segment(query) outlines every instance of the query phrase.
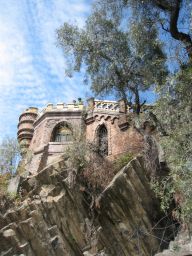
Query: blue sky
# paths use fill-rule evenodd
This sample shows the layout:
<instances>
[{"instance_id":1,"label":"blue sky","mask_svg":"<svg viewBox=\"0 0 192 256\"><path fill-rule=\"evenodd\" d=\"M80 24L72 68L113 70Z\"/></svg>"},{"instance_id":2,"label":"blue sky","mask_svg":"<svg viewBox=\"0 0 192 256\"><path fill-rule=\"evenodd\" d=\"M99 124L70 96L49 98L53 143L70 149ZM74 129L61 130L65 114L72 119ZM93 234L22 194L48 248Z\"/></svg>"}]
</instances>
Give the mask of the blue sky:
<instances>
[{"instance_id":1,"label":"blue sky","mask_svg":"<svg viewBox=\"0 0 192 256\"><path fill-rule=\"evenodd\" d=\"M84 98L89 94L89 90L82 82L82 78L78 74L70 79L64 76L65 62L61 49L57 47L56 36L55 30L59 28L65 21L74 22L80 26L83 26L86 17L90 11L90 1L82 0L0 0L0 4L1 8L0 13L0 97L0 139L5 135L16 136L18 118L21 112L30 106L42 107L48 103L68 102L78 97Z\"/></svg>"},{"instance_id":2,"label":"blue sky","mask_svg":"<svg viewBox=\"0 0 192 256\"><path fill-rule=\"evenodd\" d=\"M64 73L66 64L61 49L57 47L56 30L65 22L75 23L79 26L83 27L86 18L91 10L91 2L94 0L0 0L0 4L1 8L0 13L0 140L7 135L16 137L18 119L20 114L28 107L31 106L42 108L48 103L69 102L79 97L85 99L91 95L89 88L83 84L83 78L81 74L76 74L71 78L66 77ZM146 99L150 102L155 100L155 93L146 92L140 96L142 100ZM165 50L170 57L168 65L170 69L175 66L172 56L171 48L165 45ZM165 33L164 42L171 40L169 33ZM168 46L173 46L176 42L173 41Z\"/></svg>"},{"instance_id":3,"label":"blue sky","mask_svg":"<svg viewBox=\"0 0 192 256\"><path fill-rule=\"evenodd\" d=\"M16 137L18 119L20 114L27 108L31 106L42 108L48 103L69 102L79 97L85 99L91 96L88 86L83 85L83 78L81 74L76 74L71 78L66 77L64 73L65 67L65 60L62 54L62 50L57 46L56 31L64 22L76 23L78 26L83 27L86 18L91 10L91 0L0 0L0 4L1 8L0 13L0 141L5 136ZM154 94L148 92L142 95L142 99L154 100Z\"/></svg>"}]
</instances>

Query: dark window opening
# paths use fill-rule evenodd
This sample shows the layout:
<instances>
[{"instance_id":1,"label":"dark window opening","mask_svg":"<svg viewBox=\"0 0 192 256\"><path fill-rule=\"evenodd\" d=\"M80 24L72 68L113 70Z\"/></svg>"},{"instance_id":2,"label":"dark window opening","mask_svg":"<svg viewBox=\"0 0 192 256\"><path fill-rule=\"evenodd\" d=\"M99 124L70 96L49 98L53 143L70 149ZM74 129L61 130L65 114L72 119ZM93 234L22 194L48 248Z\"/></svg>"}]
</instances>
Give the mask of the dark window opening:
<instances>
[{"instance_id":1,"label":"dark window opening","mask_svg":"<svg viewBox=\"0 0 192 256\"><path fill-rule=\"evenodd\" d=\"M107 156L108 154L108 134L107 129L104 124L103 126L102 124L98 130L98 138L99 154L102 156Z\"/></svg>"},{"instance_id":2,"label":"dark window opening","mask_svg":"<svg viewBox=\"0 0 192 256\"><path fill-rule=\"evenodd\" d=\"M52 141L55 142L67 142L72 141L72 132L70 128L69 128L67 124L63 123L62 123L57 126L56 127L53 133L53 137Z\"/></svg>"}]
</instances>

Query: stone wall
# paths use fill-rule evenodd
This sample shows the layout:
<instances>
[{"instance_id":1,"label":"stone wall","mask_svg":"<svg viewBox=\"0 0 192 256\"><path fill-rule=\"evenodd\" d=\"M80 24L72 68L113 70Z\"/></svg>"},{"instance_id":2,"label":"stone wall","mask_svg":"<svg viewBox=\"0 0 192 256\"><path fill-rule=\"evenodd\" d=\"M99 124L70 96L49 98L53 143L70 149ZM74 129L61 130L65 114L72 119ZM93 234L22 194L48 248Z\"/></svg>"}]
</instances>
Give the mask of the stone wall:
<instances>
[{"instance_id":1,"label":"stone wall","mask_svg":"<svg viewBox=\"0 0 192 256\"><path fill-rule=\"evenodd\" d=\"M49 164L54 160L57 155L64 153L65 149L69 146L71 142L57 143L51 141L53 131L57 124L62 123L60 122L65 122L70 125L74 133L76 129L81 129L82 124L81 111L65 111L61 112L53 111L49 112L47 111L37 118L34 124L34 132L33 137L30 144L29 149L33 154L33 158L31 162L28 166L28 170L32 173L34 173L43 168L48 164Z\"/></svg>"},{"instance_id":2,"label":"stone wall","mask_svg":"<svg viewBox=\"0 0 192 256\"><path fill-rule=\"evenodd\" d=\"M42 116L40 121L38 119L34 125L34 133L33 138L30 145L30 149L34 151L34 152L39 150L41 148L48 144L51 140L51 136L54 128L57 124L64 121L71 125L72 129L77 129L81 127L82 120L81 117L81 112L75 113L77 115L74 115L73 111L72 113L68 113L62 112L64 113L55 113L51 115L47 115L43 118Z\"/></svg>"},{"instance_id":3,"label":"stone wall","mask_svg":"<svg viewBox=\"0 0 192 256\"><path fill-rule=\"evenodd\" d=\"M9 210L4 216L0 215L0 256L6 256L10 255L40 256L44 255L49 256L59 256L63 255L76 256L90 255L117 256L134 256L141 255L146 256L153 255L163 246L163 242L169 236L168 229L164 230L164 219L160 211L159 205L150 188L149 183L146 177L146 172L141 157L133 160L121 170L117 174L106 188L99 196L96 201L95 208L91 207L89 196L81 183L77 181L75 186L70 186L69 179L71 171L66 162L61 161L42 170L37 174L23 181L22 186L24 193L21 203L14 208ZM161 244L159 238L163 237ZM162 218L162 222L156 223ZM165 219L166 224L169 225Z\"/></svg>"},{"instance_id":4,"label":"stone wall","mask_svg":"<svg viewBox=\"0 0 192 256\"><path fill-rule=\"evenodd\" d=\"M100 115L99 114L94 117L94 121L90 123L87 123L86 128L86 137L87 141L94 142L96 143L97 134L97 130L99 126L103 124L106 126L108 133L108 148L109 156L113 156L121 154L125 152L140 153L143 147L143 137L130 123L126 129L121 130L119 126L119 118L117 117L106 115L108 116Z\"/></svg>"},{"instance_id":5,"label":"stone wall","mask_svg":"<svg viewBox=\"0 0 192 256\"><path fill-rule=\"evenodd\" d=\"M32 161L28 165L28 170L33 173L51 163L57 155L64 153L66 148L71 144L68 142L56 143L52 142L53 129L61 122L67 122L74 132L76 130L81 130L84 122L85 121L85 126L86 140L98 144L97 129L103 124L106 126L108 135L107 137L108 143L108 158L113 158L123 153L128 152L136 154L142 151L143 145L143 137L132 124L132 113L131 113L123 100L118 102L114 101L103 101L90 99L87 109L87 115L84 121L82 117L83 110L83 106L82 102L70 104L66 104L60 103L55 106L52 104L48 104L47 107L40 112L37 112L38 109L30 108L23 113L20 117L18 136L20 143L24 143L24 148L28 148L34 155Z\"/></svg>"}]
</instances>

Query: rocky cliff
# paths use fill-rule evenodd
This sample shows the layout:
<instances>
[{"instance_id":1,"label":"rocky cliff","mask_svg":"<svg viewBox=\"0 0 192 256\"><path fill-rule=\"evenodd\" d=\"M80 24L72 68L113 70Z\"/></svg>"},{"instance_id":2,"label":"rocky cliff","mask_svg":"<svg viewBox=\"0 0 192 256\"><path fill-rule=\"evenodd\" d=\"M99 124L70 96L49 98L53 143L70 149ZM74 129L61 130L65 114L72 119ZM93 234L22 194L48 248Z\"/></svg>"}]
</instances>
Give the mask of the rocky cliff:
<instances>
[{"instance_id":1,"label":"rocky cliff","mask_svg":"<svg viewBox=\"0 0 192 256\"><path fill-rule=\"evenodd\" d=\"M117 174L97 199L94 207L90 207L90 196L77 178L72 187L69 181L70 175L70 171L65 162L61 161L45 168L36 175L26 178L22 183L23 195L18 205L6 212L3 216L0 214L0 256L16 255L37 256L56 256L67 255L71 256L86 255L107 255L122 256L127 255L132 256L141 255L146 256L153 255L162 248L167 246L167 238L170 234L169 229L164 230L164 218L159 208L159 203L150 189L149 183L146 177L146 171L141 157L137 157L130 162L121 170Z\"/></svg>"}]
</instances>

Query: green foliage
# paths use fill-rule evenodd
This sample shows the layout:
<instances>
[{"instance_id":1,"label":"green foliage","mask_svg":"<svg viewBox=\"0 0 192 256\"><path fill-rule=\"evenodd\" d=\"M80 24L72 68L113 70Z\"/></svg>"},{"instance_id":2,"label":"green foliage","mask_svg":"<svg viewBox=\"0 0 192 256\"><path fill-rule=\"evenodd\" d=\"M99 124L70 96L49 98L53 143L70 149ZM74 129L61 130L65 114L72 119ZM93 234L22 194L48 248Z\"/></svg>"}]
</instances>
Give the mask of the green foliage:
<instances>
[{"instance_id":1,"label":"green foliage","mask_svg":"<svg viewBox=\"0 0 192 256\"><path fill-rule=\"evenodd\" d=\"M144 0L122 0L118 1L114 0L98 0L95 3L92 13L87 20L85 27L81 29L76 26L65 23L58 31L58 40L69 62L67 73L71 76L74 71L79 71L85 68L86 76L90 78L92 83L91 87L94 93L101 94L115 93L120 97L134 99L136 112L140 113L140 91L144 91L155 85L156 89L159 94L159 99L156 105L155 113L160 124L169 136L160 138L160 143L165 152L170 172L169 176L159 181L155 180L151 184L162 201L162 209L166 210L173 199L176 195L180 195L177 214L183 221L190 221L192 217L192 192L191 185L192 161L191 157L192 153L192 92L191 88L192 80L192 67L183 52L191 57L192 44L190 30L190 25L191 5L188 7L189 0L175 1L170 2L161 0L156 1ZM180 69L174 74L167 76L167 70L165 66L165 57L162 50L163 41L170 51L166 51L167 54L178 61ZM184 44L170 44L171 40L164 40L164 33L169 33L171 37ZM78 166L87 166L86 160L82 163L77 159ZM178 25L184 25L188 28L180 32ZM124 165L124 160L119 160L120 164ZM185 20L182 24L182 16ZM187 64L183 67L181 63Z\"/></svg>"},{"instance_id":2,"label":"green foliage","mask_svg":"<svg viewBox=\"0 0 192 256\"><path fill-rule=\"evenodd\" d=\"M2 197L2 196L7 194L7 190L8 182L11 176L10 173L6 172L8 173L0 174L0 197Z\"/></svg>"},{"instance_id":3,"label":"green foliage","mask_svg":"<svg viewBox=\"0 0 192 256\"><path fill-rule=\"evenodd\" d=\"M28 149L26 149L25 152L23 159L19 161L19 163L17 167L17 171L16 169L18 175L20 175L26 171L32 160L33 156L33 154L34 154L32 150Z\"/></svg>"},{"instance_id":4,"label":"green foliage","mask_svg":"<svg viewBox=\"0 0 192 256\"><path fill-rule=\"evenodd\" d=\"M130 152L120 156L113 162L108 160L107 158L100 155L97 153L99 152L97 144L86 142L86 141L81 131L80 127L74 129L73 137L73 141L71 145L66 149L64 156L65 160L67 158L71 169L74 170L74 175L83 178L83 182L85 182L87 187L91 188L92 193L100 193L111 181L117 172L121 170L123 166L125 166L128 162L132 160L133 156Z\"/></svg>"},{"instance_id":5,"label":"green foliage","mask_svg":"<svg viewBox=\"0 0 192 256\"><path fill-rule=\"evenodd\" d=\"M134 101L137 107L136 112L140 113L140 103L139 92L147 90L152 85L157 82L161 83L166 74L165 61L164 55L161 49L161 45L157 39L157 35L155 27L150 26L146 27L143 26L143 20L141 19L139 24L132 26L132 30L129 31L126 26L123 26L121 17L117 19L113 16L110 16L107 9L99 2L93 10L92 14L88 17L85 28L81 29L76 26L65 23L58 31L58 40L61 47L63 48L65 56L69 62L67 73L69 76L75 71L80 71L83 63L86 71L86 75L91 79L91 88L95 94L101 94L116 93L120 97L126 99L128 94L134 97ZM152 42L152 44L146 43L141 46L139 36L145 37L146 40Z\"/></svg>"},{"instance_id":6,"label":"green foliage","mask_svg":"<svg viewBox=\"0 0 192 256\"><path fill-rule=\"evenodd\" d=\"M4 138L0 146L0 172L1 174L8 173L12 174L16 172L17 165L20 158L20 151L18 143L16 139L7 137L5 138Z\"/></svg>"},{"instance_id":7,"label":"green foliage","mask_svg":"<svg viewBox=\"0 0 192 256\"><path fill-rule=\"evenodd\" d=\"M153 177L151 180L150 185L151 183L151 188L152 188L156 195L161 201L161 208L164 212L168 212L166 211L169 210L170 204L172 203L175 190L174 190L171 177L169 176L170 177L166 177L161 180L158 179Z\"/></svg>"},{"instance_id":8,"label":"green foliage","mask_svg":"<svg viewBox=\"0 0 192 256\"><path fill-rule=\"evenodd\" d=\"M179 252L181 248L179 244L176 242L174 242L173 246L172 244L172 249L173 251L178 253Z\"/></svg>"},{"instance_id":9,"label":"green foliage","mask_svg":"<svg viewBox=\"0 0 192 256\"><path fill-rule=\"evenodd\" d=\"M75 127L77 128L73 130L73 140L71 145L67 148L65 152L64 157L69 158L69 159L71 163L71 167L77 171L78 172L82 170L86 165L87 163L87 159L89 152L89 145L86 143L84 135L83 135L80 127Z\"/></svg>"},{"instance_id":10,"label":"green foliage","mask_svg":"<svg viewBox=\"0 0 192 256\"><path fill-rule=\"evenodd\" d=\"M9 207L13 205L13 199L15 199L11 197L11 196L7 191L8 184L11 177L11 174L8 172L7 172L3 174L0 174L0 214L4 214Z\"/></svg>"},{"instance_id":11,"label":"green foliage","mask_svg":"<svg viewBox=\"0 0 192 256\"><path fill-rule=\"evenodd\" d=\"M70 157L69 158L72 163L74 169L75 168L76 170L80 170L85 167L85 166L87 162L86 158L87 146L85 142L81 141L74 141L70 148L68 147L65 154L66 157Z\"/></svg>"},{"instance_id":12,"label":"green foliage","mask_svg":"<svg viewBox=\"0 0 192 256\"><path fill-rule=\"evenodd\" d=\"M119 171L121 169L126 165L133 159L134 155L131 153L126 153L120 156L114 161L114 165L115 169Z\"/></svg>"},{"instance_id":13,"label":"green foliage","mask_svg":"<svg viewBox=\"0 0 192 256\"><path fill-rule=\"evenodd\" d=\"M87 142L81 132L80 128L77 128L73 135L73 141L71 145L66 149L64 156L65 159L68 159L68 164L70 168L70 172L73 175L70 177L69 184L72 187L77 177L83 181L81 182L90 188L91 193L96 193L104 188L112 179L114 175L113 169L111 164L105 159L98 154L98 148L95 144Z\"/></svg>"},{"instance_id":14,"label":"green foliage","mask_svg":"<svg viewBox=\"0 0 192 256\"><path fill-rule=\"evenodd\" d=\"M168 138L163 138L162 143L164 146L167 154L171 157L169 160L170 165L178 166L182 166L183 170L183 163L184 163L191 168L192 143L191 145L192 137L192 103L191 99L192 95L191 87L192 75L192 67L185 67L179 72L174 76L169 79L167 83L164 87L160 88L160 98L158 102L156 112L159 117L162 121L162 123L166 129L169 136Z\"/></svg>"},{"instance_id":15,"label":"green foliage","mask_svg":"<svg viewBox=\"0 0 192 256\"><path fill-rule=\"evenodd\" d=\"M170 59L170 62L176 64L184 63L187 59L187 55L191 60L192 56L192 42L191 33L192 29L191 22L192 9L191 0L176 0L172 1L162 0L118 0L120 1L112 0L98 0L97 2L104 7L107 11L109 16L116 17L114 18L118 20L124 17L124 24L130 26L132 23L137 25L140 21L140 17L144 17L143 27L153 27L155 26L158 32L160 40L165 43L165 48L166 52ZM141 37L140 44L144 43L146 39Z\"/></svg>"},{"instance_id":16,"label":"green foliage","mask_svg":"<svg viewBox=\"0 0 192 256\"><path fill-rule=\"evenodd\" d=\"M175 75L169 78L165 86L158 88L160 94L160 98L156 107L156 113L163 126L164 126L168 134L166 137L162 137L160 141L162 146L164 149L166 157L170 170L169 178L165 181L161 181L159 185L162 188L166 184L166 193L161 195L163 204L167 205L166 201L168 197L173 198L173 193L180 194L179 207L178 214L183 221L192 221L192 188L191 184L192 178L192 100L191 102L192 94L191 86L192 78L192 67L189 65L184 67ZM163 193L163 189L159 189L159 194Z\"/></svg>"},{"instance_id":17,"label":"green foliage","mask_svg":"<svg viewBox=\"0 0 192 256\"><path fill-rule=\"evenodd\" d=\"M10 199L18 199L19 197L18 193L16 192L12 192L10 193L9 191L8 195Z\"/></svg>"}]
</instances>

